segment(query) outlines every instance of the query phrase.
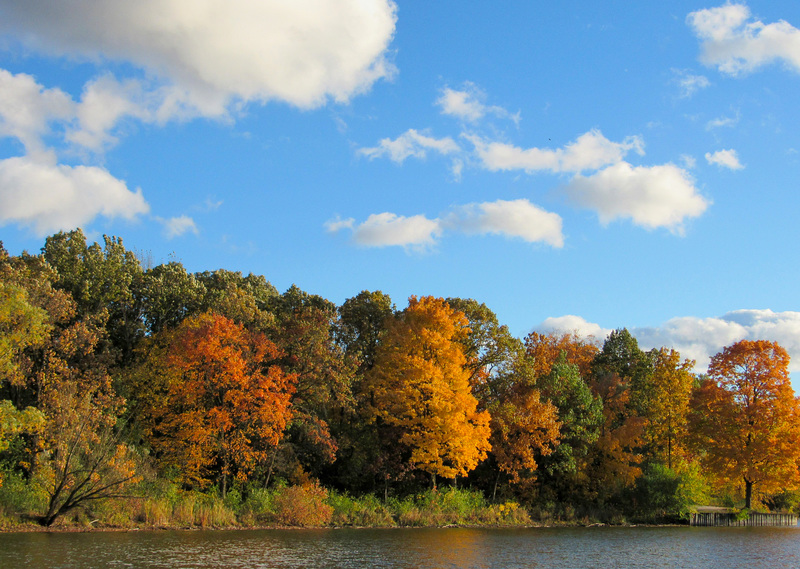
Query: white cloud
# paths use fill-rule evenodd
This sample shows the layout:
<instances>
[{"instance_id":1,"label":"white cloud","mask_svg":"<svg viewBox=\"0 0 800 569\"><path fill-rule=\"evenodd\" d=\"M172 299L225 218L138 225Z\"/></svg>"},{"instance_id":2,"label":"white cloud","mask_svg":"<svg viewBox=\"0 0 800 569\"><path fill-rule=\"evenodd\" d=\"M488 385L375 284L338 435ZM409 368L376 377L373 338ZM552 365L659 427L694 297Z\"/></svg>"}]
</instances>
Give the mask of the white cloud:
<instances>
[{"instance_id":1,"label":"white cloud","mask_svg":"<svg viewBox=\"0 0 800 569\"><path fill-rule=\"evenodd\" d=\"M596 128L582 135L578 139L562 148L553 149L547 148L535 148L525 149L499 142L486 142L476 137L469 138L475 145L477 154L486 168L492 171L505 170L523 170L530 173L535 171L566 172L577 172L596 169L619 162L632 150L643 155L643 142L639 136L628 137L620 143L610 141Z\"/></svg>"},{"instance_id":2,"label":"white cloud","mask_svg":"<svg viewBox=\"0 0 800 569\"><path fill-rule=\"evenodd\" d=\"M699 194L690 175L686 171L671 164L649 167L634 167L625 162L620 162L588 177L577 175L563 188L571 200L580 205L596 211L602 224L607 224L619 218L630 218L634 224L650 229L665 227L678 234L682 234L684 221L688 218L700 216L707 208L710 203Z\"/></svg>"},{"instance_id":3,"label":"white cloud","mask_svg":"<svg viewBox=\"0 0 800 569\"><path fill-rule=\"evenodd\" d=\"M800 71L800 30L782 20L776 23L766 24L758 20L748 21L752 17L749 8L744 4L733 4L729 3L719 7L692 12L687 17L688 23L702 43L701 62L711 66L715 66L723 73L734 75L750 72L760 67L776 61L782 61L796 71Z\"/></svg>"},{"instance_id":4,"label":"white cloud","mask_svg":"<svg viewBox=\"0 0 800 569\"><path fill-rule=\"evenodd\" d=\"M737 152L731 148L726 150L722 150L712 153L706 153L705 157L709 164L713 164L733 170L743 169L744 167L739 160Z\"/></svg>"},{"instance_id":5,"label":"white cloud","mask_svg":"<svg viewBox=\"0 0 800 569\"><path fill-rule=\"evenodd\" d=\"M78 56L97 61L105 59L129 62L174 87L161 110L174 113L188 106L207 116L224 114L230 102L279 100L304 108L319 106L331 98L343 102L370 88L375 81L392 75L395 69L387 59L387 50L395 32L396 6L391 0L304 0L296 2L273 0L139 0L130 3L113 0L29 0L3 3L2 31L23 41L29 48L51 54Z\"/></svg>"},{"instance_id":6,"label":"white cloud","mask_svg":"<svg viewBox=\"0 0 800 569\"><path fill-rule=\"evenodd\" d=\"M768 310L737 310L716 318L706 318L686 317L671 319L660 327L631 329L631 333L635 335L644 349L663 346L675 347L683 356L696 360L698 369L705 370L711 356L717 353L727 346L744 339L776 341L786 349L792 357L792 364L789 369L794 373L800 372L800 312L775 312Z\"/></svg>"},{"instance_id":7,"label":"white cloud","mask_svg":"<svg viewBox=\"0 0 800 569\"><path fill-rule=\"evenodd\" d=\"M68 130L65 137L67 141L97 151L116 143L117 139L110 133L123 117L132 117L147 122L153 122L158 113L149 108L147 97L138 81L119 82L112 75L105 75L86 84L81 100L76 109L77 126Z\"/></svg>"},{"instance_id":8,"label":"white cloud","mask_svg":"<svg viewBox=\"0 0 800 569\"><path fill-rule=\"evenodd\" d=\"M558 215L544 210L524 199L509 201L500 201L470 204L456 208L446 219L446 227L469 234L498 234L514 238L520 238L528 242L544 242L557 248L563 247L562 218Z\"/></svg>"},{"instance_id":9,"label":"white cloud","mask_svg":"<svg viewBox=\"0 0 800 569\"><path fill-rule=\"evenodd\" d=\"M428 151L434 151L446 155L459 152L460 148L451 137L447 137L439 139L420 133L414 129L410 129L394 140L388 138L382 139L377 147L360 149L359 153L372 159L380 157L387 156L394 162L401 163L408 157L413 157L421 159L425 158Z\"/></svg>"},{"instance_id":10,"label":"white cloud","mask_svg":"<svg viewBox=\"0 0 800 569\"><path fill-rule=\"evenodd\" d=\"M44 89L32 76L25 74L13 74L0 68L0 137L14 137L22 143L29 154L40 154L46 151L42 138L50 133L50 122L71 120L75 111L75 105L70 96L59 89Z\"/></svg>"},{"instance_id":11,"label":"white cloud","mask_svg":"<svg viewBox=\"0 0 800 569\"><path fill-rule=\"evenodd\" d=\"M791 373L800 373L800 312L774 312L770 310L747 310L732 311L722 316L709 318L687 317L674 318L659 326L628 329L644 350L663 347L676 349L683 357L696 360L696 371L704 373L711 357L720 352L723 348L741 340L764 340L777 342L786 349L792 358L790 369ZM565 316L557 318L548 318L535 329L544 332L555 331L561 333L577 332L580 336L593 336L602 340L611 331L577 316Z\"/></svg>"},{"instance_id":12,"label":"white cloud","mask_svg":"<svg viewBox=\"0 0 800 569\"><path fill-rule=\"evenodd\" d=\"M567 315L559 317L549 317L534 329L540 333L575 334L583 338L592 339L596 342L602 343L604 340L613 330L600 327L598 324L590 323L580 316L572 315Z\"/></svg>"},{"instance_id":13,"label":"white cloud","mask_svg":"<svg viewBox=\"0 0 800 569\"><path fill-rule=\"evenodd\" d=\"M448 87L442 89L442 93L436 104L441 107L442 113L469 122L476 122L488 114L510 119L518 124L520 117L519 113L512 114L502 107L485 105L483 101L486 97L484 92L471 82L466 82L461 90L454 90Z\"/></svg>"},{"instance_id":14,"label":"white cloud","mask_svg":"<svg viewBox=\"0 0 800 569\"><path fill-rule=\"evenodd\" d=\"M370 215L367 220L353 229L353 238L356 243L363 246L372 247L401 246L418 250L425 250L434 245L442 230L439 219L429 219L422 215L417 215L409 217L400 216L393 213L386 212Z\"/></svg>"},{"instance_id":15,"label":"white cloud","mask_svg":"<svg viewBox=\"0 0 800 569\"><path fill-rule=\"evenodd\" d=\"M683 98L688 98L698 91L706 88L710 86L710 82L705 76L692 74L688 71L682 70L674 70L676 77L676 81L680 88L680 96Z\"/></svg>"},{"instance_id":16,"label":"white cloud","mask_svg":"<svg viewBox=\"0 0 800 569\"><path fill-rule=\"evenodd\" d=\"M87 224L99 215L109 218L122 218L130 220L149 211L149 207L143 197L140 188L133 192L129 190L124 182L115 178L105 170L97 167L56 165L54 158L47 162L24 157L14 157L0 161L0 224L14 223L32 228L40 237L61 230L70 229Z\"/></svg>"},{"instance_id":17,"label":"white cloud","mask_svg":"<svg viewBox=\"0 0 800 569\"><path fill-rule=\"evenodd\" d=\"M498 200L494 202L476 203L455 207L441 218L430 219L422 215L406 217L387 212L370 215L364 223L356 224L353 218L342 219L337 216L324 224L326 231L333 233L348 229L352 231L352 240L360 246L371 247L400 246L424 252L434 246L445 230L472 235L496 234L511 238L519 238L528 242L542 242L557 248L563 247L562 221L559 215L544 210L524 199L511 201Z\"/></svg>"},{"instance_id":18,"label":"white cloud","mask_svg":"<svg viewBox=\"0 0 800 569\"><path fill-rule=\"evenodd\" d=\"M171 239L181 236L189 232L191 232L196 235L200 233L194 220L190 217L183 215L182 216L174 217L167 219L160 219L164 227L166 238Z\"/></svg>"}]
</instances>

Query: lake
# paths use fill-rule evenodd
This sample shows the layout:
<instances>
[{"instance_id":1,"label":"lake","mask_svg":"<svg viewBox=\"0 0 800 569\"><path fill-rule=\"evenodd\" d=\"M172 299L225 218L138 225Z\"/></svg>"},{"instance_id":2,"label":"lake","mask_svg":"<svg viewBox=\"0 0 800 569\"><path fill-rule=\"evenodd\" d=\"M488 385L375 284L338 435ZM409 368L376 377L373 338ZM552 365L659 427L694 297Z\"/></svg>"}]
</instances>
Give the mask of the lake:
<instances>
[{"instance_id":1,"label":"lake","mask_svg":"<svg viewBox=\"0 0 800 569\"><path fill-rule=\"evenodd\" d=\"M796 528L705 528L673 527L661 528L598 527L586 528L478 529L348 529L314 530L170 531L60 533L0 533L0 568L70 569L75 568L167 568L171 569L262 568L520 568L710 568L743 569L800 567L800 531Z\"/></svg>"}]
</instances>

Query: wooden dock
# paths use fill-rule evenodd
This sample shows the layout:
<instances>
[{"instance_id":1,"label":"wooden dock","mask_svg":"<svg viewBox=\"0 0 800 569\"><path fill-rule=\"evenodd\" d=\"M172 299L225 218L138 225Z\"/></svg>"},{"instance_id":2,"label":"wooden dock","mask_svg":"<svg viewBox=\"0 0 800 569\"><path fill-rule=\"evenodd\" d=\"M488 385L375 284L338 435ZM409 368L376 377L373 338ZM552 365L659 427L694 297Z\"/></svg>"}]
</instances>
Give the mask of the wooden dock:
<instances>
[{"instance_id":1,"label":"wooden dock","mask_svg":"<svg viewBox=\"0 0 800 569\"><path fill-rule=\"evenodd\" d=\"M727 508L701 507L696 512L692 512L690 518L690 526L730 527L750 527L773 526L794 527L798 525L798 514L750 512L745 518L739 517L736 513Z\"/></svg>"}]
</instances>

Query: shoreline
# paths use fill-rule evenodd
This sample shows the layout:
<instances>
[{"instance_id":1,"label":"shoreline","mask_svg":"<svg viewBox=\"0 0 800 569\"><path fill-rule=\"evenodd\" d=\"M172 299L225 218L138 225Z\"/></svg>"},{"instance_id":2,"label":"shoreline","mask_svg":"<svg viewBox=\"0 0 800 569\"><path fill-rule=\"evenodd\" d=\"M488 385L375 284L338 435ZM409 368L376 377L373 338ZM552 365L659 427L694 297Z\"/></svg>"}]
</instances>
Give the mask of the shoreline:
<instances>
[{"instance_id":1,"label":"shoreline","mask_svg":"<svg viewBox=\"0 0 800 569\"><path fill-rule=\"evenodd\" d=\"M459 524L413 526L307 526L309 527L272 525L256 526L211 526L207 527L195 526L161 526L157 527L147 526L122 527L104 526L99 527L83 526L57 526L45 527L31 524L19 527L0 527L0 534L23 533L92 533L153 532L176 531L192 532L287 530L297 531L310 530L377 530L450 529L500 529L504 530L521 529L546 529L597 528L601 527L610 528L627 528L642 527L651 528L690 527L688 523L684 524L638 524L634 523L618 524L594 523L586 524L565 522L552 524L503 525Z\"/></svg>"}]
</instances>

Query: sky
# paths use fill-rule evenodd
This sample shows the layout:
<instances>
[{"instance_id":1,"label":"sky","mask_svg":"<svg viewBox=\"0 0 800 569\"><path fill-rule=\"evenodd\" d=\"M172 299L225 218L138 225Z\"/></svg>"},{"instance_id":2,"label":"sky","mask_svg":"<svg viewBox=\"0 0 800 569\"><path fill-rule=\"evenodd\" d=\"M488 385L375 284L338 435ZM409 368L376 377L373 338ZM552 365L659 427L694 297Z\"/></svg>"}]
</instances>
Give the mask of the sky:
<instances>
[{"instance_id":1,"label":"sky","mask_svg":"<svg viewBox=\"0 0 800 569\"><path fill-rule=\"evenodd\" d=\"M795 389L800 388L800 313L797 304L800 194L800 2L785 0L643 2L639 1L488 2L353 0L0 0L0 237L9 253L38 252L49 234L81 227L92 241L111 234L153 265L178 260L191 272L223 269L263 275L282 292L293 284L338 304L364 290L382 290L402 309L410 295L473 298L486 304L521 339L532 330L576 332L601 339L613 329L628 327L643 348L673 347L703 370L711 355L742 338L778 341L792 354Z\"/></svg>"}]
</instances>

